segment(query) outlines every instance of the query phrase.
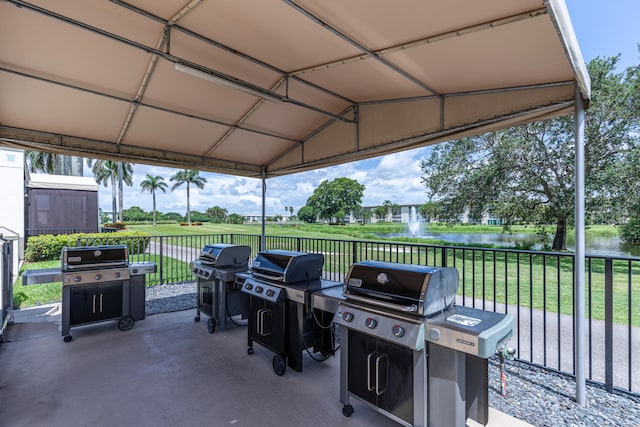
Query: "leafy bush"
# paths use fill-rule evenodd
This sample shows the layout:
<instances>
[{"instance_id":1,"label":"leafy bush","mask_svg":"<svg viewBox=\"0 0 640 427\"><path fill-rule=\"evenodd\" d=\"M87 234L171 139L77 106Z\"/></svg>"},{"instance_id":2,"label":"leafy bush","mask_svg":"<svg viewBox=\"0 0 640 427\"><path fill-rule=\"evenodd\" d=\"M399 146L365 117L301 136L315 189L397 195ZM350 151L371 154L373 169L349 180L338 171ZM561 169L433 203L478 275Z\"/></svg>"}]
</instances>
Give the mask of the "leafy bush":
<instances>
[{"instance_id":1,"label":"leafy bush","mask_svg":"<svg viewBox=\"0 0 640 427\"><path fill-rule=\"evenodd\" d=\"M631 218L630 221L624 224L620 225L619 232L622 240L626 242L640 242L640 218Z\"/></svg>"},{"instance_id":2,"label":"leafy bush","mask_svg":"<svg viewBox=\"0 0 640 427\"><path fill-rule=\"evenodd\" d=\"M29 237L25 249L25 261L32 262L55 260L59 260L63 247L76 247L78 242L82 245L92 246L97 245L108 245L125 244L128 246L129 254L137 254L145 252L150 242L150 237L148 233L137 231L125 231L127 232L107 233L87 233L60 235L42 235Z\"/></svg>"}]
</instances>

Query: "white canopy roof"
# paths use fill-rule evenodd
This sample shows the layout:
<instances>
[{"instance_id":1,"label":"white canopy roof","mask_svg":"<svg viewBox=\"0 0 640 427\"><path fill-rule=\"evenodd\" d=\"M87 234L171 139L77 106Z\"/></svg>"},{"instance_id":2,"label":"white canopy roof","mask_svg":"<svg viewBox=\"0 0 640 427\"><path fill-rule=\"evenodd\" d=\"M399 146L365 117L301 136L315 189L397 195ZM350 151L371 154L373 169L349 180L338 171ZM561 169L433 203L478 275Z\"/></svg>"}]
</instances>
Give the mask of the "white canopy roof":
<instances>
[{"instance_id":1,"label":"white canopy roof","mask_svg":"<svg viewBox=\"0 0 640 427\"><path fill-rule=\"evenodd\" d=\"M28 188L51 189L81 190L88 191L98 191L99 186L92 177L57 175L30 173L27 180L26 185Z\"/></svg>"},{"instance_id":2,"label":"white canopy roof","mask_svg":"<svg viewBox=\"0 0 640 427\"><path fill-rule=\"evenodd\" d=\"M572 112L577 88L584 99L589 100L589 79L563 0L410 0L402 1L340 0L230 1L216 0L44 1L0 1L0 145L20 148L257 177L276 176L391 153Z\"/></svg>"}]
</instances>

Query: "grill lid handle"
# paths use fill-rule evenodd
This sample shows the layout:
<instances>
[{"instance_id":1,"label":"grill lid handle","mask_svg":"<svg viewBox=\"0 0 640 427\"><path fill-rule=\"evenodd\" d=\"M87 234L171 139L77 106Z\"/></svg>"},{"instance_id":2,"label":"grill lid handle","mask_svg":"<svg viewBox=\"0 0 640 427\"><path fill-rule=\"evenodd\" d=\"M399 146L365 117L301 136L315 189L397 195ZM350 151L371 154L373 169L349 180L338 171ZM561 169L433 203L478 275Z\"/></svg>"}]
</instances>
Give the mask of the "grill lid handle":
<instances>
[{"instance_id":1,"label":"grill lid handle","mask_svg":"<svg viewBox=\"0 0 640 427\"><path fill-rule=\"evenodd\" d=\"M352 300L385 308L393 310L413 313L418 311L418 308L416 304L407 305L403 305L386 302L360 296L348 293L350 294L345 295L347 299L351 299Z\"/></svg>"}]
</instances>

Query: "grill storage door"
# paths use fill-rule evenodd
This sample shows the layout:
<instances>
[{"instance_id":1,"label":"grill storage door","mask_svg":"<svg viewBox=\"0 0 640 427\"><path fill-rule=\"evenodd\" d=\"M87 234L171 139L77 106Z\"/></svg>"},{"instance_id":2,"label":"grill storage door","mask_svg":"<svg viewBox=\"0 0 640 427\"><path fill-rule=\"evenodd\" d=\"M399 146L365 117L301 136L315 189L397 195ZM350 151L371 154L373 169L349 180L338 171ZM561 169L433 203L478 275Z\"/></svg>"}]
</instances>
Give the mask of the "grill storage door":
<instances>
[{"instance_id":1,"label":"grill storage door","mask_svg":"<svg viewBox=\"0 0 640 427\"><path fill-rule=\"evenodd\" d=\"M105 283L97 285L86 285L72 286L70 290L70 325L76 325L119 317L122 316L122 283L116 282L114 283Z\"/></svg>"},{"instance_id":2,"label":"grill storage door","mask_svg":"<svg viewBox=\"0 0 640 427\"><path fill-rule=\"evenodd\" d=\"M274 352L279 354L284 355L285 351L285 308L284 304L276 304L256 297L250 296L249 334L249 346L252 347L252 341L255 341Z\"/></svg>"},{"instance_id":3,"label":"grill storage door","mask_svg":"<svg viewBox=\"0 0 640 427\"><path fill-rule=\"evenodd\" d=\"M198 282L198 300L199 310L203 312L209 316L213 316L213 287L216 283L212 280L203 280L199 279Z\"/></svg>"},{"instance_id":4,"label":"grill storage door","mask_svg":"<svg viewBox=\"0 0 640 427\"><path fill-rule=\"evenodd\" d=\"M348 388L350 392L357 396L407 422L413 425L413 350L354 330L348 329Z\"/></svg>"}]
</instances>

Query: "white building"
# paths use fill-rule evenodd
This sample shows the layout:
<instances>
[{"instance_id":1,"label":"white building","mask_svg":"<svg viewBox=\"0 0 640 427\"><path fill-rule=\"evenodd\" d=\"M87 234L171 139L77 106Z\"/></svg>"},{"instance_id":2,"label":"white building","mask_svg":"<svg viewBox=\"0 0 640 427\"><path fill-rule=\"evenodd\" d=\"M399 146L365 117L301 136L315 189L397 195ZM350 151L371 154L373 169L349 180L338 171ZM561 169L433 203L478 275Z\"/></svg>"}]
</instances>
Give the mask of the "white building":
<instances>
[{"instance_id":1,"label":"white building","mask_svg":"<svg viewBox=\"0 0 640 427\"><path fill-rule=\"evenodd\" d=\"M6 240L16 241L13 248L14 256L13 271L16 276L18 272L19 261L22 257L24 250L24 232L25 226L24 203L24 152L21 150L16 150L3 147L0 151L0 181L2 185L0 192L2 203L2 209L0 209L0 235Z\"/></svg>"}]
</instances>

